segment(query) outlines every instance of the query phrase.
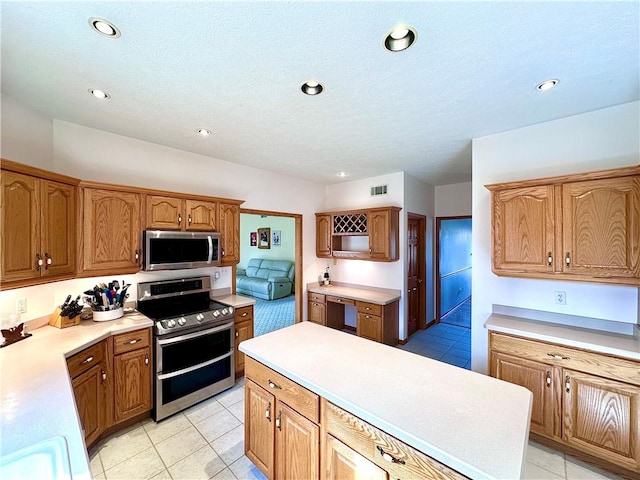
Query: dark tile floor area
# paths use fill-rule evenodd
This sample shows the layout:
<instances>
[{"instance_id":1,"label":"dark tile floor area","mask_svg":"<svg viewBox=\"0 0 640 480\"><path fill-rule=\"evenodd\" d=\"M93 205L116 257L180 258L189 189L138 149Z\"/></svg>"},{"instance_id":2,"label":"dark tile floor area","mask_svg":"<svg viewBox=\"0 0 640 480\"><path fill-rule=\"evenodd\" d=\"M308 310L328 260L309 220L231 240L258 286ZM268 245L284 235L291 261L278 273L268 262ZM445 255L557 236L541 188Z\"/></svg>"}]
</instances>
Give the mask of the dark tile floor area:
<instances>
[{"instance_id":1,"label":"dark tile floor area","mask_svg":"<svg viewBox=\"0 0 640 480\"><path fill-rule=\"evenodd\" d=\"M471 335L470 324L471 310L469 300L447 315L449 321L457 323L444 323L446 319L424 330L420 330L411 336L407 343L399 347L404 350L467 369L471 370ZM468 327L460 325L470 325Z\"/></svg>"}]
</instances>

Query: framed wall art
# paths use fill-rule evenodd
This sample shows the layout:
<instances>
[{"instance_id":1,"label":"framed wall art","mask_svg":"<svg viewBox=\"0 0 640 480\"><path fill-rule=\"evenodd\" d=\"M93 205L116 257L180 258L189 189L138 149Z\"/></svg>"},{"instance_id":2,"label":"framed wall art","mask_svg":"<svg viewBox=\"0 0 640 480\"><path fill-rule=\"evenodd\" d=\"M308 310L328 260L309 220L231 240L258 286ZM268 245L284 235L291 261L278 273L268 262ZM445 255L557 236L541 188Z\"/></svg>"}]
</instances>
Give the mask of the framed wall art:
<instances>
[{"instance_id":1,"label":"framed wall art","mask_svg":"<svg viewBox=\"0 0 640 480\"><path fill-rule=\"evenodd\" d=\"M270 249L270 240L271 242L270 228L258 228L258 248L263 249Z\"/></svg>"},{"instance_id":2,"label":"framed wall art","mask_svg":"<svg viewBox=\"0 0 640 480\"><path fill-rule=\"evenodd\" d=\"M272 246L275 247L280 247L281 245L281 231L279 230L274 230L272 233Z\"/></svg>"},{"instance_id":3,"label":"framed wall art","mask_svg":"<svg viewBox=\"0 0 640 480\"><path fill-rule=\"evenodd\" d=\"M257 232L250 232L250 246L257 246Z\"/></svg>"}]
</instances>

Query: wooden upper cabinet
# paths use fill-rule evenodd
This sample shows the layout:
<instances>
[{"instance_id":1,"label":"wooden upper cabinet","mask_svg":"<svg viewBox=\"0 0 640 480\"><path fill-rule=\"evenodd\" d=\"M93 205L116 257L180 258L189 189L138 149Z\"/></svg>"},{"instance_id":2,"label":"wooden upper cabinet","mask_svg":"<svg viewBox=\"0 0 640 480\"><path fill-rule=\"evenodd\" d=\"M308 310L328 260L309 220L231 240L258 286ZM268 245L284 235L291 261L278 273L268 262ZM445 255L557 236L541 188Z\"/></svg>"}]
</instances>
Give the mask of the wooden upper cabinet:
<instances>
[{"instance_id":1,"label":"wooden upper cabinet","mask_svg":"<svg viewBox=\"0 0 640 480\"><path fill-rule=\"evenodd\" d=\"M0 279L3 288L24 286L41 282L42 277L62 278L73 276L75 271L76 201L77 188L73 185L16 172L2 170L1 183L0 204L2 229Z\"/></svg>"},{"instance_id":2,"label":"wooden upper cabinet","mask_svg":"<svg viewBox=\"0 0 640 480\"><path fill-rule=\"evenodd\" d=\"M218 212L219 231L222 238L222 250L221 265L225 266L236 265L240 260L240 240L239 236L240 226L240 205L236 204L220 202Z\"/></svg>"},{"instance_id":3,"label":"wooden upper cabinet","mask_svg":"<svg viewBox=\"0 0 640 480\"><path fill-rule=\"evenodd\" d=\"M498 275L640 285L640 167L624 168L567 176L491 185L486 185L492 192L492 270Z\"/></svg>"},{"instance_id":4,"label":"wooden upper cabinet","mask_svg":"<svg viewBox=\"0 0 640 480\"><path fill-rule=\"evenodd\" d=\"M633 177L627 177L571 183L563 185L563 201L562 205L563 223L563 235L564 271L599 277L604 276L636 278L640 277L640 175Z\"/></svg>"},{"instance_id":5,"label":"wooden upper cabinet","mask_svg":"<svg viewBox=\"0 0 640 480\"><path fill-rule=\"evenodd\" d=\"M397 209L381 209L379 210L371 210L368 214L368 225L369 235L370 255L372 260L389 261L398 260L399 227L399 217Z\"/></svg>"},{"instance_id":6,"label":"wooden upper cabinet","mask_svg":"<svg viewBox=\"0 0 640 480\"><path fill-rule=\"evenodd\" d=\"M332 225L331 215L321 214L316 214L316 256L320 258L326 258L331 257Z\"/></svg>"},{"instance_id":7,"label":"wooden upper cabinet","mask_svg":"<svg viewBox=\"0 0 640 480\"><path fill-rule=\"evenodd\" d=\"M83 191L83 244L83 272L134 273L140 269L141 261L141 195L129 192L85 187Z\"/></svg>"},{"instance_id":8,"label":"wooden upper cabinet","mask_svg":"<svg viewBox=\"0 0 640 480\"><path fill-rule=\"evenodd\" d=\"M146 228L169 230L216 231L217 204L213 202L201 200L187 199L177 197L154 195L146 195Z\"/></svg>"}]
</instances>

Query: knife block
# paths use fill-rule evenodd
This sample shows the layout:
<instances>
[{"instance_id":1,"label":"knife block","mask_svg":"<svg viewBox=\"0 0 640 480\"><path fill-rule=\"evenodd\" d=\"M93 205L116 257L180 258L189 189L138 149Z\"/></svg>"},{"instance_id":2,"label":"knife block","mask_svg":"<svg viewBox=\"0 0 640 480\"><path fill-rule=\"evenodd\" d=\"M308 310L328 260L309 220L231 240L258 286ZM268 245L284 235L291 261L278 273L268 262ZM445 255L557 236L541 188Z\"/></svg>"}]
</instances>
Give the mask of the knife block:
<instances>
[{"instance_id":1,"label":"knife block","mask_svg":"<svg viewBox=\"0 0 640 480\"><path fill-rule=\"evenodd\" d=\"M61 316L61 307L56 307L49 320L48 324L57 328L65 328L75 326L80 324L80 317L79 315L71 319L65 316Z\"/></svg>"}]
</instances>

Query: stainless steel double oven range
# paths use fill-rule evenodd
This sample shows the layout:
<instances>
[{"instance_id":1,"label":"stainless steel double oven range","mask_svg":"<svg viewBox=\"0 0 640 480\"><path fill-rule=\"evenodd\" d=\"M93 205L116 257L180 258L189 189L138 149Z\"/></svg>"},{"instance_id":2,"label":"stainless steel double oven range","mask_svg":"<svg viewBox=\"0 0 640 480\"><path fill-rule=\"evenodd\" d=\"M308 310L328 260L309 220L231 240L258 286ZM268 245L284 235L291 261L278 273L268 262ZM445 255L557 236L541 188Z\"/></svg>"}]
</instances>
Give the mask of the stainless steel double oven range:
<instances>
[{"instance_id":1,"label":"stainless steel double oven range","mask_svg":"<svg viewBox=\"0 0 640 480\"><path fill-rule=\"evenodd\" d=\"M234 308L210 299L210 276L139 283L137 309L154 321L154 365L155 369L153 418L158 421L199 402L234 385L235 381L234 354Z\"/></svg>"}]
</instances>

